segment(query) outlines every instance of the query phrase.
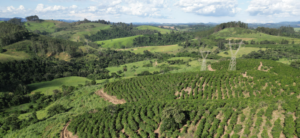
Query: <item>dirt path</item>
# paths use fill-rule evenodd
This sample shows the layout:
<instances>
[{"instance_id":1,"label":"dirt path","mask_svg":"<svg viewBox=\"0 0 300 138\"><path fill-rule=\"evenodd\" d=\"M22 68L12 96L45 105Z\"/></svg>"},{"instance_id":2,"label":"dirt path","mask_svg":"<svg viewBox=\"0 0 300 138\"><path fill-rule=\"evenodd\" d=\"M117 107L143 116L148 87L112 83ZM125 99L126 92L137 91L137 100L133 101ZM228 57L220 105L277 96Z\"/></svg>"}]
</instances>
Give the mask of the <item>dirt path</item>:
<instances>
[{"instance_id":1,"label":"dirt path","mask_svg":"<svg viewBox=\"0 0 300 138\"><path fill-rule=\"evenodd\" d=\"M208 65L208 70L211 71L215 71L217 70L212 69L211 65Z\"/></svg>"},{"instance_id":2,"label":"dirt path","mask_svg":"<svg viewBox=\"0 0 300 138\"><path fill-rule=\"evenodd\" d=\"M102 90L104 89L102 89L97 91L94 93L100 96L106 100L114 104L123 104L127 102L123 99L121 99L121 100L116 98L116 96L111 96L107 94Z\"/></svg>"},{"instance_id":3,"label":"dirt path","mask_svg":"<svg viewBox=\"0 0 300 138\"><path fill-rule=\"evenodd\" d=\"M72 132L68 131L67 128L69 126L70 122L70 120L64 127L61 133L60 138L78 138L78 136L72 134Z\"/></svg>"},{"instance_id":4,"label":"dirt path","mask_svg":"<svg viewBox=\"0 0 300 138\"><path fill-rule=\"evenodd\" d=\"M158 134L158 138L162 137L161 136L159 132L161 125L162 121L161 123L160 121L159 126L154 132L154 133Z\"/></svg>"},{"instance_id":5,"label":"dirt path","mask_svg":"<svg viewBox=\"0 0 300 138\"><path fill-rule=\"evenodd\" d=\"M261 61L259 66L258 69L259 70L261 70L261 68L263 65Z\"/></svg>"}]
</instances>

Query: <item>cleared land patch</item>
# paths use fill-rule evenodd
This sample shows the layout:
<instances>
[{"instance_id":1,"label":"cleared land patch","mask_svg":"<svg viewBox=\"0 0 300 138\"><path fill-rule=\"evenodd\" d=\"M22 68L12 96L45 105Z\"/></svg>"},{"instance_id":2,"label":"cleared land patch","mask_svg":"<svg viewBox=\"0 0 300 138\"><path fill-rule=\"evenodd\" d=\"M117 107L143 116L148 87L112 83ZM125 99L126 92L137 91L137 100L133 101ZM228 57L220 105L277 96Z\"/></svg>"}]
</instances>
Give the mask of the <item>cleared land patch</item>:
<instances>
[{"instance_id":1,"label":"cleared land patch","mask_svg":"<svg viewBox=\"0 0 300 138\"><path fill-rule=\"evenodd\" d=\"M128 47L133 47L133 39L134 39L138 37L143 35L136 35L138 36L134 36L119 38L113 39L100 41L96 41L97 44L101 44L101 47L104 48L118 48L116 49Z\"/></svg>"},{"instance_id":2,"label":"cleared land patch","mask_svg":"<svg viewBox=\"0 0 300 138\"><path fill-rule=\"evenodd\" d=\"M57 89L60 90L62 85L71 86L77 86L79 84L85 84L86 81L92 81L88 79L83 77L71 76L73 77L67 77L63 78L55 79L51 81L35 83L31 84L28 85L29 89L33 90L32 91L32 93L37 92L42 92L42 93L47 95L51 95L53 94L53 90Z\"/></svg>"},{"instance_id":3,"label":"cleared land patch","mask_svg":"<svg viewBox=\"0 0 300 138\"><path fill-rule=\"evenodd\" d=\"M163 53L174 54L180 52L183 48L182 46L174 45L167 45L165 46L149 46L139 47L124 49L119 49L121 50L125 50L133 52L137 54L142 54L143 52L143 51L147 50L151 52L159 52Z\"/></svg>"},{"instance_id":4,"label":"cleared land patch","mask_svg":"<svg viewBox=\"0 0 300 138\"><path fill-rule=\"evenodd\" d=\"M111 96L107 94L102 90L104 89L102 89L97 91L94 93L100 96L106 100L114 104L121 104L126 103L126 101L122 99L120 100L115 97L117 96Z\"/></svg>"},{"instance_id":5,"label":"cleared land patch","mask_svg":"<svg viewBox=\"0 0 300 138\"><path fill-rule=\"evenodd\" d=\"M170 30L161 28L153 26L145 25L140 26L136 27L140 30L156 30L162 33L163 34L169 33L172 31Z\"/></svg>"}]
</instances>

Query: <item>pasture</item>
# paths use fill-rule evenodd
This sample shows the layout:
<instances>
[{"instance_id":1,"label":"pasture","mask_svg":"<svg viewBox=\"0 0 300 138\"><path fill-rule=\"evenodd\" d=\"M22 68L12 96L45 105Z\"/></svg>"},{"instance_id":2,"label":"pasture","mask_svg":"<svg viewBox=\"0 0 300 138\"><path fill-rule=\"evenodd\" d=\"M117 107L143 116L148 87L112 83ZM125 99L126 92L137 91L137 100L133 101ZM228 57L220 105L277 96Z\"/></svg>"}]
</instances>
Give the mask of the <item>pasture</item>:
<instances>
[{"instance_id":1,"label":"pasture","mask_svg":"<svg viewBox=\"0 0 300 138\"><path fill-rule=\"evenodd\" d=\"M151 73L155 72L153 71L157 71L160 72L163 68L167 67L166 68L170 67L175 69L167 73L191 72L198 71L199 71L201 67L202 60L200 59L188 57L174 57L167 60L183 60L183 61L188 63L188 67L186 64L179 64L169 65L167 61L164 61L160 63L158 63L156 59L147 60L131 63L125 64L121 66L109 67L105 68L110 71L110 74L114 72L115 73L117 73L120 69L123 73L119 74L121 76L129 78L134 77L138 74L143 72L144 71L148 71ZM213 63L217 62L217 60L213 60L207 59L207 65L211 63ZM123 67L126 66L127 66L127 72L123 72ZM150 67L144 67L142 66L146 65L148 64L152 64L152 66ZM114 79L109 80L112 81L114 81Z\"/></svg>"},{"instance_id":2,"label":"pasture","mask_svg":"<svg viewBox=\"0 0 300 138\"><path fill-rule=\"evenodd\" d=\"M97 44L101 44L101 47L104 48L113 48L118 49L128 47L126 48L133 47L133 39L137 38L138 37L143 35L136 35L138 36L134 36L119 38L113 39L100 41L96 41Z\"/></svg>"},{"instance_id":3,"label":"pasture","mask_svg":"<svg viewBox=\"0 0 300 138\"><path fill-rule=\"evenodd\" d=\"M236 56L236 58L243 57L241 56L245 54L246 55L252 52L252 51L256 51L260 50L260 48L248 47L241 47ZM231 53L230 50L225 50L227 51L223 51L218 54L219 56L226 57L231 57ZM266 48L261 48L261 50L266 50ZM234 54L236 51L236 50L232 50ZM225 52L229 53L227 54L223 53Z\"/></svg>"},{"instance_id":4,"label":"pasture","mask_svg":"<svg viewBox=\"0 0 300 138\"><path fill-rule=\"evenodd\" d=\"M269 35L264 33L256 32L253 30L244 29L240 28L227 28L225 29L213 34L215 36L218 38L224 38L228 40L229 39L242 39L245 41L249 41L253 40L257 42L263 41L266 40L271 41L275 41L276 43L280 43L282 39L288 40L290 44L293 40L295 43L296 44L300 44L300 39L287 37L281 36L277 36Z\"/></svg>"},{"instance_id":5,"label":"pasture","mask_svg":"<svg viewBox=\"0 0 300 138\"><path fill-rule=\"evenodd\" d=\"M118 50L125 50L130 51L137 54L142 54L143 52L143 51L147 50L151 52L159 52L163 53L174 54L180 52L183 48L182 46L174 45L168 45L164 46L151 46L137 47L133 48L121 49Z\"/></svg>"},{"instance_id":6,"label":"pasture","mask_svg":"<svg viewBox=\"0 0 300 138\"><path fill-rule=\"evenodd\" d=\"M16 60L22 60L30 58L30 55L24 52L25 51L20 51L10 50L9 48L9 50L3 53L0 53L0 62L4 62Z\"/></svg>"},{"instance_id":7,"label":"pasture","mask_svg":"<svg viewBox=\"0 0 300 138\"><path fill-rule=\"evenodd\" d=\"M56 89L61 90L61 86L63 85L70 86L77 86L78 84L82 84L84 85L86 81L92 81L84 77L70 76L72 77L67 77L55 79L51 81L40 82L38 83L29 84L28 86L30 90L32 90L31 94L32 93L36 92L40 92L46 95L52 95L54 90Z\"/></svg>"},{"instance_id":8,"label":"pasture","mask_svg":"<svg viewBox=\"0 0 300 138\"><path fill-rule=\"evenodd\" d=\"M300 31L300 28L294 28L295 31L298 32Z\"/></svg>"},{"instance_id":9,"label":"pasture","mask_svg":"<svg viewBox=\"0 0 300 138\"><path fill-rule=\"evenodd\" d=\"M162 33L163 34L170 33L171 31L172 30L157 27L153 26L145 25L140 26L136 27L140 30L156 30Z\"/></svg>"}]
</instances>

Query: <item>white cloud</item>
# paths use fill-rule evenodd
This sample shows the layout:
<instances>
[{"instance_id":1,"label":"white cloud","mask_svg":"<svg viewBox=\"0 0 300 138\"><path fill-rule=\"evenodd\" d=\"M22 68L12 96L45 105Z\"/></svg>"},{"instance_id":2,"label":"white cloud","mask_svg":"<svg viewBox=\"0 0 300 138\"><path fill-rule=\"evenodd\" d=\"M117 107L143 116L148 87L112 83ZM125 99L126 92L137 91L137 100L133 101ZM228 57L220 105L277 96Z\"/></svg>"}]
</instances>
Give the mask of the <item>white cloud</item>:
<instances>
[{"instance_id":1,"label":"white cloud","mask_svg":"<svg viewBox=\"0 0 300 138\"><path fill-rule=\"evenodd\" d=\"M74 9L78 7L75 5L73 5L69 8L73 8Z\"/></svg>"},{"instance_id":2,"label":"white cloud","mask_svg":"<svg viewBox=\"0 0 300 138\"><path fill-rule=\"evenodd\" d=\"M8 12L13 13L17 13L24 12L25 11L25 7L22 5L21 5L17 8L16 8L12 6L9 6L5 8L7 9L2 11L2 12L6 13L10 13Z\"/></svg>"},{"instance_id":3,"label":"white cloud","mask_svg":"<svg viewBox=\"0 0 300 138\"><path fill-rule=\"evenodd\" d=\"M239 12L242 9L238 8L237 7L237 0L178 0L180 1L174 4L179 7L184 11L190 13L194 13L198 15L211 16L232 16Z\"/></svg>"},{"instance_id":4,"label":"white cloud","mask_svg":"<svg viewBox=\"0 0 300 138\"><path fill-rule=\"evenodd\" d=\"M37 12L46 12L53 11L66 10L67 8L68 7L59 6L57 5L44 7L44 5L42 4L38 4L35 10Z\"/></svg>"},{"instance_id":5,"label":"white cloud","mask_svg":"<svg viewBox=\"0 0 300 138\"><path fill-rule=\"evenodd\" d=\"M97 7L95 6L90 6L89 8L88 6L88 11L89 11L93 12L97 10Z\"/></svg>"},{"instance_id":6,"label":"white cloud","mask_svg":"<svg viewBox=\"0 0 300 138\"><path fill-rule=\"evenodd\" d=\"M286 17L300 15L300 1L298 0L263 0L265 1L257 0L252 0L246 11L252 16L261 15L273 16L280 17Z\"/></svg>"}]
</instances>

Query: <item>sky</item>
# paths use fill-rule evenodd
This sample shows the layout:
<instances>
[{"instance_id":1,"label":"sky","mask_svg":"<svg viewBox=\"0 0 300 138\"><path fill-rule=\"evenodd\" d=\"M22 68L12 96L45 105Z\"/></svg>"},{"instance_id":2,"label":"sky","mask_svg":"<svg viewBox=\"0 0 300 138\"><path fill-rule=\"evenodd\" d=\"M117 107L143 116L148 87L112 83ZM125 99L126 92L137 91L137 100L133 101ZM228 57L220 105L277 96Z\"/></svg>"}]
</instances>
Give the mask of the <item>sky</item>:
<instances>
[{"instance_id":1,"label":"sky","mask_svg":"<svg viewBox=\"0 0 300 138\"><path fill-rule=\"evenodd\" d=\"M219 23L231 21L240 21L248 23L274 23L286 21L300 21L300 8L300 0L0 0L0 17L5 18L20 17L24 18L31 15L36 15L43 19L56 19L79 20L87 19L92 20L104 19L113 22L124 22L128 23L133 22L146 22L169 23L206 23L210 22Z\"/></svg>"}]
</instances>

